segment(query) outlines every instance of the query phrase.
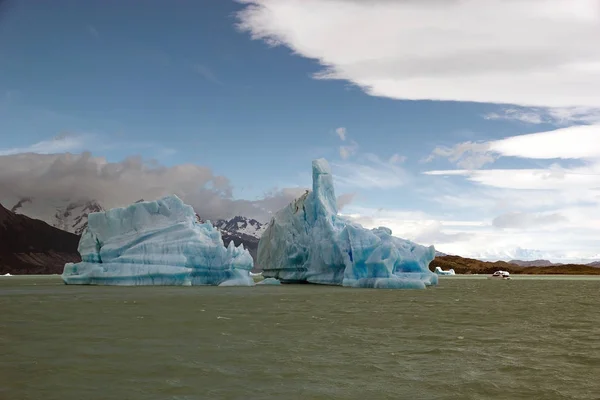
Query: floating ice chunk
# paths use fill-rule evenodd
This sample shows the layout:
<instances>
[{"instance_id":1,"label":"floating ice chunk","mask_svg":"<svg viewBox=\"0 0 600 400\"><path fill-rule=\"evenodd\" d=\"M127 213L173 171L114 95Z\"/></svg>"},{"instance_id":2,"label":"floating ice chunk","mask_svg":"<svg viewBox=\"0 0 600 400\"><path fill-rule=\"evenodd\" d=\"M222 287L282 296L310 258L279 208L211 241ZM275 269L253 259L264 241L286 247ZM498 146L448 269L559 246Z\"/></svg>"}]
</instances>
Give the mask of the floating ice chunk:
<instances>
[{"instance_id":1,"label":"floating ice chunk","mask_svg":"<svg viewBox=\"0 0 600 400\"><path fill-rule=\"evenodd\" d=\"M434 272L438 275L445 276L451 275L455 275L455 273L454 269L450 269L446 271L442 270L441 267L438 266L436 267Z\"/></svg>"},{"instance_id":2,"label":"floating ice chunk","mask_svg":"<svg viewBox=\"0 0 600 400\"><path fill-rule=\"evenodd\" d=\"M5 273L7 274L0 275L0 276L4 276L7 277L14 276L9 273Z\"/></svg>"},{"instance_id":3,"label":"floating ice chunk","mask_svg":"<svg viewBox=\"0 0 600 400\"><path fill-rule=\"evenodd\" d=\"M257 283L257 285L281 285L281 281L277 279L273 278L265 278L265 279Z\"/></svg>"},{"instance_id":4,"label":"floating ice chunk","mask_svg":"<svg viewBox=\"0 0 600 400\"><path fill-rule=\"evenodd\" d=\"M198 223L192 208L184 203L176 196L169 196L157 201L136 203L125 208L118 208L103 212L88 214L88 226L81 237L78 249L83 262L66 264L62 276L64 282L68 284L129 285L233 285L250 286L254 284L249 273L253 266L252 256L241 245L236 248L232 240L227 248L223 244L220 232L209 223Z\"/></svg>"},{"instance_id":5,"label":"floating ice chunk","mask_svg":"<svg viewBox=\"0 0 600 400\"><path fill-rule=\"evenodd\" d=\"M331 171L326 159L313 160L313 189L294 201L274 216L259 242L257 264L263 267L263 276L280 279L284 282L308 282L322 284L372 288L423 288L437 283L438 277L427 269L435 254L434 246L426 247L392 236L390 229L383 227L370 230L337 215L337 208Z\"/></svg>"}]
</instances>

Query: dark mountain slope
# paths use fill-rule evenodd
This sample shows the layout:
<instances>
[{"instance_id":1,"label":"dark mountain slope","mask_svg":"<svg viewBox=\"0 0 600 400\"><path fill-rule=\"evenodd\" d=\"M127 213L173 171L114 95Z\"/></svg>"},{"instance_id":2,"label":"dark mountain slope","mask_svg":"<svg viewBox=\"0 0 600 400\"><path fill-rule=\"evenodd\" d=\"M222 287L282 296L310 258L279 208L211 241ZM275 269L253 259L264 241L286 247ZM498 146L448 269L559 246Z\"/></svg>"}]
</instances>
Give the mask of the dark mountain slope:
<instances>
[{"instance_id":1,"label":"dark mountain slope","mask_svg":"<svg viewBox=\"0 0 600 400\"><path fill-rule=\"evenodd\" d=\"M81 260L77 250L79 236L53 227L42 221L13 213L0 205L0 274L43 274L62 273L65 262L77 262Z\"/></svg>"}]
</instances>

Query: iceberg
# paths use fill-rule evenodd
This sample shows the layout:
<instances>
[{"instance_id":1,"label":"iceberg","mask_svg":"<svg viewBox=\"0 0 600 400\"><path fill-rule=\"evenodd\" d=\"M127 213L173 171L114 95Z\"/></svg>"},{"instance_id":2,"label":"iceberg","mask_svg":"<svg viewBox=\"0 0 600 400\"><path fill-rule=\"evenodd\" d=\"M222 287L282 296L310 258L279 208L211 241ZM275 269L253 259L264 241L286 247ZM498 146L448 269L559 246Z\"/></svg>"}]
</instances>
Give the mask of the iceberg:
<instances>
[{"instance_id":1,"label":"iceberg","mask_svg":"<svg viewBox=\"0 0 600 400\"><path fill-rule=\"evenodd\" d=\"M456 275L454 269L450 269L446 271L442 270L441 267L437 266L436 268L435 266L435 271L434 271L437 275L446 276L452 275Z\"/></svg>"},{"instance_id":2,"label":"iceberg","mask_svg":"<svg viewBox=\"0 0 600 400\"><path fill-rule=\"evenodd\" d=\"M436 252L433 246L427 247L392 236L391 229L383 227L370 230L339 215L330 167L326 160L319 159L312 162L313 188L274 215L259 242L257 263L263 270L264 278L275 278L285 283L310 283L353 287L398 289L405 288L424 288L438 283L438 277L427 268L434 257Z\"/></svg>"},{"instance_id":3,"label":"iceberg","mask_svg":"<svg viewBox=\"0 0 600 400\"><path fill-rule=\"evenodd\" d=\"M178 197L173 195L156 201L135 203L125 208L116 208L103 212L89 213L88 225L79 242L78 250L82 258L82 263L66 263L62 276L63 281L67 284L125 285L185 285L254 286L254 279L249 275L254 263L251 254L241 245L236 248L232 240L225 248L219 231L208 221L204 223L197 222L193 208L183 203Z\"/></svg>"}]
</instances>

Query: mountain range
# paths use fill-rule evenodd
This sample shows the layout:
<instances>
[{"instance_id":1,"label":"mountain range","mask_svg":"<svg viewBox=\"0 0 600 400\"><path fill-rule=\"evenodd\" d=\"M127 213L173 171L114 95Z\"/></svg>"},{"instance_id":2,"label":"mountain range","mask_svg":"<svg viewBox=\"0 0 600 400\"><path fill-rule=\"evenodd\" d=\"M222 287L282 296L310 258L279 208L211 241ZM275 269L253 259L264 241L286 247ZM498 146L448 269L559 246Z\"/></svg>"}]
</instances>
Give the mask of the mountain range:
<instances>
[{"instance_id":1,"label":"mountain range","mask_svg":"<svg viewBox=\"0 0 600 400\"><path fill-rule=\"evenodd\" d=\"M555 263L548 260L542 259L537 260L529 260L531 261L523 260L511 260L507 263L517 265L523 267L550 267L555 266L574 265L571 263ZM585 263L581 264L594 267L600 267L600 261L592 261L594 262Z\"/></svg>"},{"instance_id":2,"label":"mountain range","mask_svg":"<svg viewBox=\"0 0 600 400\"><path fill-rule=\"evenodd\" d=\"M104 211L104 209L98 202L91 200L66 201L56 204L49 203L44 201L37 201L31 198L22 198L11 207L10 211L16 214L24 215L44 221L50 225L57 228L77 235L81 235L87 226L87 218L89 213Z\"/></svg>"}]
</instances>

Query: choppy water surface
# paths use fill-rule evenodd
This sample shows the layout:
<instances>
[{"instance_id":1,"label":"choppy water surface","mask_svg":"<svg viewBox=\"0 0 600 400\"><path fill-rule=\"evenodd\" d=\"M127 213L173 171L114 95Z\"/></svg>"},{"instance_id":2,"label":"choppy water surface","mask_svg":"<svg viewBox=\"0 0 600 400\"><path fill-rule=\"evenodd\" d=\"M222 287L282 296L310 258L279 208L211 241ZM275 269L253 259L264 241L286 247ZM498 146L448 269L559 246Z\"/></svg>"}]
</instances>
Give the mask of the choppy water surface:
<instances>
[{"instance_id":1,"label":"choppy water surface","mask_svg":"<svg viewBox=\"0 0 600 400\"><path fill-rule=\"evenodd\" d=\"M57 277L0 277L0 399L88 400L97 399L512 399L600 399L600 279L523 278L504 281L457 277L441 278L439 287L422 291L390 291L304 285L291 285L245 288L186 287L100 287L64 286Z\"/></svg>"}]
</instances>

